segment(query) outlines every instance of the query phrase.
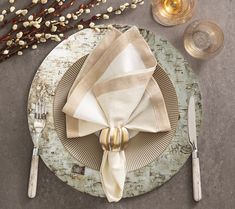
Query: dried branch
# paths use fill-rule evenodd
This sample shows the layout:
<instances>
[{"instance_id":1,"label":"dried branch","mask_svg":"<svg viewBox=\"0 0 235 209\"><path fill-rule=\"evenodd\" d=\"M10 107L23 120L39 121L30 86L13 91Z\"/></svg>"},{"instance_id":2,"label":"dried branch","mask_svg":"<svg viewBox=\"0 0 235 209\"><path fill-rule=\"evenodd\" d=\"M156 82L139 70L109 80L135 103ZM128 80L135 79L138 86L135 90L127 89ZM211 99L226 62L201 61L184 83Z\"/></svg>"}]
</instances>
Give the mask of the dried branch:
<instances>
[{"instance_id":1,"label":"dried branch","mask_svg":"<svg viewBox=\"0 0 235 209\"><path fill-rule=\"evenodd\" d=\"M129 3L125 3L118 6L117 8L109 7L101 13L93 15L89 18L85 18L90 14L93 7L97 6L101 3L106 3L106 0L90 0L86 3L80 4L76 6L76 0L54 0L49 2L46 0L32 0L32 2L23 9L18 10L10 17L8 17L8 10L3 10L2 14L3 18L0 17L0 22L2 22L1 29L12 23L10 31L0 36L0 63L16 54L22 55L24 50L30 47L35 50L38 44L44 43L48 41L54 41L59 42L65 38L65 33L75 29L80 30L87 28L92 28L98 32L100 31L99 26L95 24L100 20L106 20L112 18L113 16L122 14L130 9L134 9L139 5L143 4L145 0L133 0ZM72 12L68 12L69 8L74 10ZM11 1L15 0L8 0Z\"/></svg>"}]
</instances>

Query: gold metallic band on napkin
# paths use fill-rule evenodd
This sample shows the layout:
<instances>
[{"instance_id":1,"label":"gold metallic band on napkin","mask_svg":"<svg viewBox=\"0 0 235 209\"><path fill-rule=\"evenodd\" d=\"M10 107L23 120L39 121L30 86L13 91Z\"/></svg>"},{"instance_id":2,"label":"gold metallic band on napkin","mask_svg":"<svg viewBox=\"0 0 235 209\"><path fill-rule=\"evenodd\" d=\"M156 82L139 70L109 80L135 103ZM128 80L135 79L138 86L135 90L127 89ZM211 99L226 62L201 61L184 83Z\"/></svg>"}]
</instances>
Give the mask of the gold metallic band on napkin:
<instances>
[{"instance_id":1,"label":"gold metallic band on napkin","mask_svg":"<svg viewBox=\"0 0 235 209\"><path fill-rule=\"evenodd\" d=\"M120 128L108 128L102 129L99 137L100 143L104 151L114 151L118 152L124 150L126 147L128 143L129 137L128 130L124 127Z\"/></svg>"}]
</instances>

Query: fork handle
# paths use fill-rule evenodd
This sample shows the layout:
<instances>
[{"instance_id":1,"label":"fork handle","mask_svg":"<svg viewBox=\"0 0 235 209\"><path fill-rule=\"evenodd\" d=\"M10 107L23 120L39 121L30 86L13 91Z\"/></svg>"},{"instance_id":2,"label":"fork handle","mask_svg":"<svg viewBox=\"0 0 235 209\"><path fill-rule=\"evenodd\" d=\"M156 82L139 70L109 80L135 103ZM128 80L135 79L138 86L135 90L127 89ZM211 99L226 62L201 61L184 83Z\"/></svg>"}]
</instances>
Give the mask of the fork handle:
<instances>
[{"instance_id":1,"label":"fork handle","mask_svg":"<svg viewBox=\"0 0 235 209\"><path fill-rule=\"evenodd\" d=\"M28 188L28 197L30 198L34 198L36 195L37 186L38 170L39 157L38 154L38 148L36 147L34 147L32 156L30 172Z\"/></svg>"},{"instance_id":2,"label":"fork handle","mask_svg":"<svg viewBox=\"0 0 235 209\"><path fill-rule=\"evenodd\" d=\"M193 196L195 201L197 202L201 200L202 198L201 182L200 169L199 157L194 157L193 155L192 160L192 165L193 181Z\"/></svg>"}]
</instances>

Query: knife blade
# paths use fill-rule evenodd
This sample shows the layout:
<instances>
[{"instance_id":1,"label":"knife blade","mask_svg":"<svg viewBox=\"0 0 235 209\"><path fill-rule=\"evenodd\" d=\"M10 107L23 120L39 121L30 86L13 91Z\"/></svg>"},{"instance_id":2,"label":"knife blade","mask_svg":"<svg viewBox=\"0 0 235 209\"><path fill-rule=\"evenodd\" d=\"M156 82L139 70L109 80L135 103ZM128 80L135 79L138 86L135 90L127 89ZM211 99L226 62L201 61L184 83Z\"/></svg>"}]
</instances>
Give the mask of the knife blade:
<instances>
[{"instance_id":1,"label":"knife blade","mask_svg":"<svg viewBox=\"0 0 235 209\"><path fill-rule=\"evenodd\" d=\"M194 200L198 202L199 201L202 199L201 182L200 169L200 165L198 153L197 137L196 130L196 119L195 104L195 100L194 96L191 96L189 100L188 113L188 127L189 141L191 145L193 150L192 153L192 165L193 185L193 194Z\"/></svg>"},{"instance_id":2,"label":"knife blade","mask_svg":"<svg viewBox=\"0 0 235 209\"><path fill-rule=\"evenodd\" d=\"M193 150L197 150L197 144L196 127L196 122L195 105L195 101L194 96L191 96L189 100L188 115L188 131L190 144L192 145L193 149Z\"/></svg>"}]
</instances>

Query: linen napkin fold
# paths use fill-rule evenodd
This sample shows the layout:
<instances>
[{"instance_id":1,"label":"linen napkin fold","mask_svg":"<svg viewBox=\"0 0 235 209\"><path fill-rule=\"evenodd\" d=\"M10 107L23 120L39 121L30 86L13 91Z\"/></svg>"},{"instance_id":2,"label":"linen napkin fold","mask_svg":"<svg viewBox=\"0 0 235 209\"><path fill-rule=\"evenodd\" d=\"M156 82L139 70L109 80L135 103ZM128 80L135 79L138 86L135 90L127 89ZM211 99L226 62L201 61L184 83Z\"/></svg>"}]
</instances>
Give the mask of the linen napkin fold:
<instances>
[{"instance_id":1,"label":"linen napkin fold","mask_svg":"<svg viewBox=\"0 0 235 209\"><path fill-rule=\"evenodd\" d=\"M85 136L100 131L99 140L104 151L100 169L102 185L107 198L111 202L117 202L122 198L126 174L126 166L125 149L129 140L140 131L149 132L156 132L169 131L171 128L163 96L159 87L155 80L152 76L157 64L156 60L149 47L135 26L123 33L114 28L106 34L104 38L100 43L91 53L86 60L78 76L74 82L71 88L65 105L63 111L66 115L66 129L68 138L79 137Z\"/></svg>"}]
</instances>

